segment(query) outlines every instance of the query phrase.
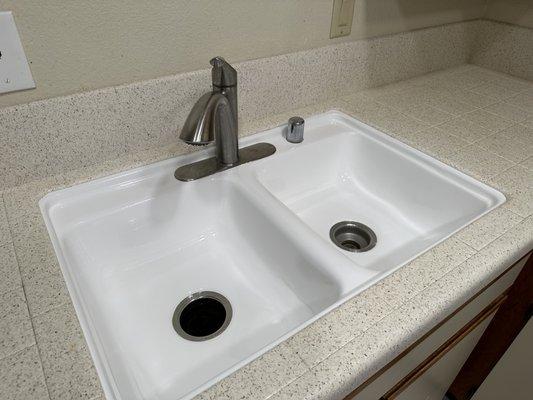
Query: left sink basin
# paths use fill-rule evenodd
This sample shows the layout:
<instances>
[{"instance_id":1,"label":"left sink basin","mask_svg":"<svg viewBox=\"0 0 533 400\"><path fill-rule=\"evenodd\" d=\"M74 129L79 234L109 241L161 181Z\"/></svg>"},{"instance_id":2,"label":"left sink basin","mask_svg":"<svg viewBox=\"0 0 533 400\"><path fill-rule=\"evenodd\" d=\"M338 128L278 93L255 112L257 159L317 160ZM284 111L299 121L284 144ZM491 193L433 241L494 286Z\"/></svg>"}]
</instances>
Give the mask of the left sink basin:
<instances>
[{"instance_id":1,"label":"left sink basin","mask_svg":"<svg viewBox=\"0 0 533 400\"><path fill-rule=\"evenodd\" d=\"M341 295L340 277L321 267L320 254L298 248L282 222L240 185L232 171L193 182L178 182L173 176L177 160L169 160L147 167L52 193L41 200L41 207L74 304L107 397L111 399L170 399L189 398L278 343L281 339L337 301ZM195 292L218 292L231 303L232 319L223 333L209 340L200 342L187 340L177 334L172 322L174 312L179 303ZM362 281L369 274L361 270Z\"/></svg>"}]
</instances>

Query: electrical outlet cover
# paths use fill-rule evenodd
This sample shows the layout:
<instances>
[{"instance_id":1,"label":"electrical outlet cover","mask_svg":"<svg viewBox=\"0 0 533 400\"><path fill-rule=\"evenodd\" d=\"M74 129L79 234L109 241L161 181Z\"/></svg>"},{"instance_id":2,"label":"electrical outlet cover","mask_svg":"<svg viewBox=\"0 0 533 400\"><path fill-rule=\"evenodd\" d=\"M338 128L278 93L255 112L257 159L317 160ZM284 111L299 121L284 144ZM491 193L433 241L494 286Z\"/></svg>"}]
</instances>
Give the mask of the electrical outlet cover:
<instances>
[{"instance_id":1,"label":"electrical outlet cover","mask_svg":"<svg viewBox=\"0 0 533 400\"><path fill-rule=\"evenodd\" d=\"M35 83L32 76L13 17L12 12L0 12L0 93L3 93L27 89L35 88Z\"/></svg>"},{"instance_id":2,"label":"electrical outlet cover","mask_svg":"<svg viewBox=\"0 0 533 400\"><path fill-rule=\"evenodd\" d=\"M331 23L330 34L330 38L334 38L339 37L346 36L350 35L353 21L354 8L355 4L355 0L334 0L333 5L332 19Z\"/></svg>"}]
</instances>

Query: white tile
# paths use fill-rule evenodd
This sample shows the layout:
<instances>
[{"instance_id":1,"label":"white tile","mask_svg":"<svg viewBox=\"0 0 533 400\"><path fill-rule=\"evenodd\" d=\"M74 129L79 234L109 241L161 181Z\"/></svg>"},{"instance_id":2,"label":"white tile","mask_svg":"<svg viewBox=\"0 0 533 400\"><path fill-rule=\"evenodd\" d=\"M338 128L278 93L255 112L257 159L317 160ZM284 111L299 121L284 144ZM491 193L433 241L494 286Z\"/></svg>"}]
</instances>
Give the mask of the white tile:
<instances>
[{"instance_id":1,"label":"white tile","mask_svg":"<svg viewBox=\"0 0 533 400\"><path fill-rule=\"evenodd\" d=\"M35 340L32 326L28 312L24 294L21 286L10 291L0 294L0 359L10 356L22 350L35 344Z\"/></svg>"},{"instance_id":2,"label":"white tile","mask_svg":"<svg viewBox=\"0 0 533 400\"><path fill-rule=\"evenodd\" d=\"M53 309L33 319L36 339L42 360L43 369L50 395L52 399L91 399L102 394L102 392L98 378L75 312L71 304L67 304Z\"/></svg>"},{"instance_id":3,"label":"white tile","mask_svg":"<svg viewBox=\"0 0 533 400\"><path fill-rule=\"evenodd\" d=\"M496 134L482 139L476 143L480 147L486 149L512 162L519 163L529 157L533 151L533 141L525 143L502 135L505 131Z\"/></svg>"},{"instance_id":4,"label":"white tile","mask_svg":"<svg viewBox=\"0 0 533 400\"><path fill-rule=\"evenodd\" d=\"M515 122L522 122L531 117L533 117L533 113L504 102L499 102L483 108L487 111L491 113Z\"/></svg>"},{"instance_id":5,"label":"white tile","mask_svg":"<svg viewBox=\"0 0 533 400\"><path fill-rule=\"evenodd\" d=\"M283 387L306 373L308 369L297 355L285 344L281 344L259 358L255 360L219 383L194 398L200 400L222 400L245 399L266 399L278 391L280 387Z\"/></svg>"},{"instance_id":6,"label":"white tile","mask_svg":"<svg viewBox=\"0 0 533 400\"><path fill-rule=\"evenodd\" d=\"M470 146L460 149L447 159L453 166L478 179L488 179L500 173L513 166L514 163L505 159L478 146L474 145L470 145Z\"/></svg>"},{"instance_id":7,"label":"white tile","mask_svg":"<svg viewBox=\"0 0 533 400\"><path fill-rule=\"evenodd\" d=\"M499 85L492 83L484 85L470 89L472 92L480 94L489 97L493 98L495 101L499 101L508 99L514 96L518 93L516 90L509 89L508 87Z\"/></svg>"},{"instance_id":8,"label":"white tile","mask_svg":"<svg viewBox=\"0 0 533 400\"><path fill-rule=\"evenodd\" d=\"M7 358L0 360L0 392L3 399L10 400L48 400L49 396L46 386L38 351L35 345L26 349Z\"/></svg>"},{"instance_id":9,"label":"white tile","mask_svg":"<svg viewBox=\"0 0 533 400\"><path fill-rule=\"evenodd\" d=\"M454 237L466 243L470 246L478 250L481 249L500 236L512 228L524 219L503 207L499 207L461 230L461 231L454 235Z\"/></svg>"},{"instance_id":10,"label":"white tile","mask_svg":"<svg viewBox=\"0 0 533 400\"><path fill-rule=\"evenodd\" d=\"M504 101L510 104L521 109L531 113L533 109L533 93L523 92L511 97Z\"/></svg>"}]
</instances>

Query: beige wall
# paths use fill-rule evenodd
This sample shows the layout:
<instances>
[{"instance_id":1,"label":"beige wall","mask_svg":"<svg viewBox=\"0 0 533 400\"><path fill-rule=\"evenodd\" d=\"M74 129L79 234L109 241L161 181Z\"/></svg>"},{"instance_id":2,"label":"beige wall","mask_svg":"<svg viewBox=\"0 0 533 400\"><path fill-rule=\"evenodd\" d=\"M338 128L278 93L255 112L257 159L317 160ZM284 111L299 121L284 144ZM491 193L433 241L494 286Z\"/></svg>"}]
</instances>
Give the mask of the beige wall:
<instances>
[{"instance_id":1,"label":"beige wall","mask_svg":"<svg viewBox=\"0 0 533 400\"><path fill-rule=\"evenodd\" d=\"M323 46L333 43L481 17L487 0L356 0L355 15L352 33L349 37L329 40L332 0L66 0L0 0L0 10L13 10L15 17L37 86L34 90L0 95L0 107L87 90L209 67L208 60L215 55L222 55L233 62L257 58Z\"/></svg>"},{"instance_id":2,"label":"beige wall","mask_svg":"<svg viewBox=\"0 0 533 400\"><path fill-rule=\"evenodd\" d=\"M533 28L533 0L488 0L487 9L485 17L489 19L495 20L523 26Z\"/></svg>"}]
</instances>

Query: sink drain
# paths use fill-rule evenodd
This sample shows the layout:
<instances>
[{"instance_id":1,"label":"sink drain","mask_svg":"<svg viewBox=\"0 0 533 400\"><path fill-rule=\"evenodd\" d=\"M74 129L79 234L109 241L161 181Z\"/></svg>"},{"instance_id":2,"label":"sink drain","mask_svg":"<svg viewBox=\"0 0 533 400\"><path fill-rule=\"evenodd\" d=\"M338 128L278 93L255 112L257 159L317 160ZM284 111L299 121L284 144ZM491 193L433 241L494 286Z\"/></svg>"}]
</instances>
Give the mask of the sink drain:
<instances>
[{"instance_id":1,"label":"sink drain","mask_svg":"<svg viewBox=\"0 0 533 400\"><path fill-rule=\"evenodd\" d=\"M367 226L361 223L350 221L342 221L333 226L330 231L330 238L337 246L344 250L352 252L365 252L373 248L377 242L377 238L374 232Z\"/></svg>"},{"instance_id":2,"label":"sink drain","mask_svg":"<svg viewBox=\"0 0 533 400\"><path fill-rule=\"evenodd\" d=\"M230 322L232 317L232 308L230 302L222 295L218 293L209 291L202 291L190 295L179 303L173 315L172 322L174 329L179 335L185 339L193 341L203 341L214 338L219 335L226 329Z\"/></svg>"}]
</instances>

